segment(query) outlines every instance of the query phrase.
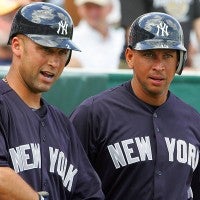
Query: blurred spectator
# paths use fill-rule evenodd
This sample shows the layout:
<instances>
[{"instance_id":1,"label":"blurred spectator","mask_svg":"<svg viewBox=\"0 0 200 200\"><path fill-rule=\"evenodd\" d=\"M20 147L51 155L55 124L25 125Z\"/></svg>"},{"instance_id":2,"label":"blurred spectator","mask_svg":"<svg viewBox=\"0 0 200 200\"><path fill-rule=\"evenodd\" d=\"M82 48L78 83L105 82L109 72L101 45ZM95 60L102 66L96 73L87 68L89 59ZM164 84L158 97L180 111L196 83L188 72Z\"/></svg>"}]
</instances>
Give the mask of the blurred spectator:
<instances>
[{"instance_id":1,"label":"blurred spectator","mask_svg":"<svg viewBox=\"0 0 200 200\"><path fill-rule=\"evenodd\" d=\"M190 41L190 34L193 29L196 35L197 33L197 42L200 43L200 1L198 0L161 0L163 1L157 0L149 0L147 1L152 1L152 10L150 11L155 11L164 12L173 16L179 21L183 28L185 45L188 50L188 57L186 65L186 67L191 67L192 65L192 51L193 53L195 47L190 45L193 45Z\"/></svg>"},{"instance_id":2,"label":"blurred spectator","mask_svg":"<svg viewBox=\"0 0 200 200\"><path fill-rule=\"evenodd\" d=\"M115 26L119 26L120 25L121 17L121 11L120 0L111 0L112 5L112 9L108 16L107 17L108 23Z\"/></svg>"},{"instance_id":3,"label":"blurred spectator","mask_svg":"<svg viewBox=\"0 0 200 200\"><path fill-rule=\"evenodd\" d=\"M64 8L64 1L66 0L47 0L45 1L59 6Z\"/></svg>"},{"instance_id":4,"label":"blurred spectator","mask_svg":"<svg viewBox=\"0 0 200 200\"><path fill-rule=\"evenodd\" d=\"M195 36L197 39L197 43L200 43L200 1L198 0L142 0L120 0L121 2L121 24L128 32L127 28L129 28L130 22L131 20L135 18L139 15L143 13L154 11L160 12L164 12L171 15L177 19L180 23L182 26L184 34L184 39L185 45L188 51L188 57L185 68L186 67L191 67L194 61L192 60L194 56L194 52L198 51L198 47L197 49L193 44L195 43L190 42L190 34L192 30L197 35ZM128 67L124 64L124 50L121 55L121 61L120 68L124 68ZM125 46L126 48L126 43Z\"/></svg>"},{"instance_id":5,"label":"blurred spectator","mask_svg":"<svg viewBox=\"0 0 200 200\"><path fill-rule=\"evenodd\" d=\"M190 38L190 48L191 64L192 68L195 69L200 70L200 43L197 37L197 36L194 31L191 31Z\"/></svg>"},{"instance_id":6,"label":"blurred spectator","mask_svg":"<svg viewBox=\"0 0 200 200\"><path fill-rule=\"evenodd\" d=\"M31 2L41 1L43 0L0 0L0 66L8 66L11 64L12 56L11 47L7 45L12 20L17 10L22 6Z\"/></svg>"},{"instance_id":7,"label":"blurred spectator","mask_svg":"<svg viewBox=\"0 0 200 200\"><path fill-rule=\"evenodd\" d=\"M9 34L12 20L14 15L16 11L21 5L18 0L0 0L0 65L10 65L12 57L12 53L10 48L7 44Z\"/></svg>"},{"instance_id":8,"label":"blurred spectator","mask_svg":"<svg viewBox=\"0 0 200 200\"><path fill-rule=\"evenodd\" d=\"M111 11L112 7L111 0L75 0L75 4L77 5L77 11L81 19L77 27L75 27L74 32L73 40L83 52L73 52L71 61L68 66L75 67L81 67L87 69L98 70L107 69L105 70L113 69L117 69L119 65L120 58L120 54L122 50L124 42L124 33L123 29L119 28L115 28L108 23L107 17Z\"/></svg>"}]
</instances>

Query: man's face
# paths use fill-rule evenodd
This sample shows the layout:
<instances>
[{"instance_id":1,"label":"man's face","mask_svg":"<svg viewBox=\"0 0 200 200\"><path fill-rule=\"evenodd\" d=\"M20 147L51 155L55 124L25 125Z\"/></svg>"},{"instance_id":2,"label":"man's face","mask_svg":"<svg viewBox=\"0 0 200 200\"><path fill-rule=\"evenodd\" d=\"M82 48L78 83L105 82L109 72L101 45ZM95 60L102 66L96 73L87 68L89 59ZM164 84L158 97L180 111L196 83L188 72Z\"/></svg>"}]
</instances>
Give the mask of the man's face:
<instances>
[{"instance_id":1,"label":"man's face","mask_svg":"<svg viewBox=\"0 0 200 200\"><path fill-rule=\"evenodd\" d=\"M111 10L110 5L104 6L100 6L96 4L90 3L86 3L78 7L78 11L81 18L86 20L92 27L96 27L100 26L100 25L105 23L107 19L107 17L110 11Z\"/></svg>"},{"instance_id":2,"label":"man's face","mask_svg":"<svg viewBox=\"0 0 200 200\"><path fill-rule=\"evenodd\" d=\"M177 50L167 49L144 50L140 51L128 49L126 53L126 58L130 68L134 69L134 75L133 88L136 93L143 98L144 101L149 98L159 98L166 97L170 84L174 77L178 63L178 55Z\"/></svg>"},{"instance_id":3,"label":"man's face","mask_svg":"<svg viewBox=\"0 0 200 200\"><path fill-rule=\"evenodd\" d=\"M19 73L21 80L27 89L28 88L31 92L38 93L48 91L54 82L58 79L62 72L65 66L65 64L67 60L67 56L68 50L64 49L56 48L51 48L42 46L37 44L27 37L22 35L19 36L14 38L16 39L19 44L19 50L20 48L19 55L17 55L19 63L18 67Z\"/></svg>"}]
</instances>

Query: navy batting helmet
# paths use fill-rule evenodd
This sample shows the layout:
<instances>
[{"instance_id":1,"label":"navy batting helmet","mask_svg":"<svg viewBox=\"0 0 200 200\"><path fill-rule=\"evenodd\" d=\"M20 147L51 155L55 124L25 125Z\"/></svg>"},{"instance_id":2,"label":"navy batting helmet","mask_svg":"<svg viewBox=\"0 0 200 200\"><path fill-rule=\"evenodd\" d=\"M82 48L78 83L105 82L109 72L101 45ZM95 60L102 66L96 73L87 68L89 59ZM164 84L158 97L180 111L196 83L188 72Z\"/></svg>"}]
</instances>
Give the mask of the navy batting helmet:
<instances>
[{"instance_id":1,"label":"navy batting helmet","mask_svg":"<svg viewBox=\"0 0 200 200\"><path fill-rule=\"evenodd\" d=\"M130 28L129 36L128 41L128 46L133 49L137 50L160 49L172 49L179 50L180 54L179 59L179 63L177 67L176 73L180 75L182 72L184 64L186 60L186 53L187 51L184 45L183 31L181 26L180 24L176 19L169 15L164 13L158 12L150 12L152 13L147 13L137 18L132 24Z\"/></svg>"},{"instance_id":2,"label":"navy batting helmet","mask_svg":"<svg viewBox=\"0 0 200 200\"><path fill-rule=\"evenodd\" d=\"M32 3L25 6L19 9L14 17L9 37L8 44L12 44L11 43L12 38L18 34L22 34L25 35L38 44L47 47L51 47L67 49L69 50L66 66L69 63L71 55L72 50L80 51L72 41L73 29L73 22L68 12L63 9L62 8L50 3L40 2L36 3Z\"/></svg>"}]
</instances>

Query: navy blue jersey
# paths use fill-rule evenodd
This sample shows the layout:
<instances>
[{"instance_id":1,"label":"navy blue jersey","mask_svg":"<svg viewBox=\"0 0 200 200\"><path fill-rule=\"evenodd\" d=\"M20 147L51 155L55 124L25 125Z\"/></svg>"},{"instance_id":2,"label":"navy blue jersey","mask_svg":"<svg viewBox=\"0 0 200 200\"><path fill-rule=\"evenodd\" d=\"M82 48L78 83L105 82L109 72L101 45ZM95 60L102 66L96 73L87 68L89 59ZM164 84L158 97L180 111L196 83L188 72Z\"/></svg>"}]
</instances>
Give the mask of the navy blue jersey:
<instances>
[{"instance_id":1,"label":"navy blue jersey","mask_svg":"<svg viewBox=\"0 0 200 200\"><path fill-rule=\"evenodd\" d=\"M49 192L49 200L79 200L84 199L99 200L104 199L101 189L100 181L96 173L89 162L72 124L65 115L54 107L48 104L43 100L43 105L39 111L34 111L24 103L16 93L5 83L1 80L0 85L0 166L7 166L12 168L29 184L37 191L45 191Z\"/></svg>"},{"instance_id":2,"label":"navy blue jersey","mask_svg":"<svg viewBox=\"0 0 200 200\"><path fill-rule=\"evenodd\" d=\"M167 101L162 105L158 107L154 107L147 104L138 99L134 94L131 88L131 83L127 82L115 88L103 92L86 100L71 114L70 119L74 124L77 131L92 164L102 180L103 189L107 200L150 200L154 199L167 200L187 200L193 195L190 187L193 173L197 166L199 159L200 137L200 114L190 106L186 104L170 92ZM198 186L200 191L200 183Z\"/></svg>"}]
</instances>

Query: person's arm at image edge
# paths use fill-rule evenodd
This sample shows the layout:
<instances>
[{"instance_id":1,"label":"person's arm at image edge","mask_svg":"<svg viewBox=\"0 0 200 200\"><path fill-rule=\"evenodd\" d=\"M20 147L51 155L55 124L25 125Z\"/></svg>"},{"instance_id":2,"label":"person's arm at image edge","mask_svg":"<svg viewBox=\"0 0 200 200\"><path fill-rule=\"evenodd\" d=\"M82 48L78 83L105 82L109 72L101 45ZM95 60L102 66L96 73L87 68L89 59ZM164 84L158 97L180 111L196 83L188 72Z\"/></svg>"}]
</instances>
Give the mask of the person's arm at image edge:
<instances>
[{"instance_id":1,"label":"person's arm at image edge","mask_svg":"<svg viewBox=\"0 0 200 200\"><path fill-rule=\"evenodd\" d=\"M0 167L0 199L3 200L39 200L39 198L38 193L31 188L21 177L10 168L8 167Z\"/></svg>"}]
</instances>

